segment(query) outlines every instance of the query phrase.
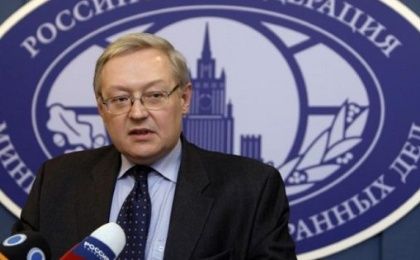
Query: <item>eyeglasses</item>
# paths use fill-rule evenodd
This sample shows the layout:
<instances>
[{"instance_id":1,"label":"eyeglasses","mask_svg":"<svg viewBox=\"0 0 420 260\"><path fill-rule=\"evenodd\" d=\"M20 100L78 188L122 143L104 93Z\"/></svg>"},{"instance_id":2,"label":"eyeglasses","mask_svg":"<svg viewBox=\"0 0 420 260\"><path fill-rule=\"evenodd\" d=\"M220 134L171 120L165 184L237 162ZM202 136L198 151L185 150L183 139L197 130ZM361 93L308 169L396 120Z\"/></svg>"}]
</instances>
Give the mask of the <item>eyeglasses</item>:
<instances>
[{"instance_id":1,"label":"eyeglasses","mask_svg":"<svg viewBox=\"0 0 420 260\"><path fill-rule=\"evenodd\" d=\"M178 83L171 91L148 91L142 94L141 97L137 98L131 95L124 95L107 98L101 102L106 106L108 112L112 114L121 114L128 113L131 109L136 99L138 99L145 108L149 110L158 110L165 106L168 102L170 95L174 93L180 86Z\"/></svg>"}]
</instances>

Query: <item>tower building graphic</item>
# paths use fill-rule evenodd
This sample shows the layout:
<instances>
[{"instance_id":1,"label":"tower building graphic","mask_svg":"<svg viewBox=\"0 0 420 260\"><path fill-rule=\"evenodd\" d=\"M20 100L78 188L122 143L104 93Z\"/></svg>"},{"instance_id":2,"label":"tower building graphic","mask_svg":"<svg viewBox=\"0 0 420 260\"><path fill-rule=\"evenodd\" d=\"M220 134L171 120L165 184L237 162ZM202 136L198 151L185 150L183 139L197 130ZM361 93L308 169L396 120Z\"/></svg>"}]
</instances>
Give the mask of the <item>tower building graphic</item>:
<instances>
[{"instance_id":1,"label":"tower building graphic","mask_svg":"<svg viewBox=\"0 0 420 260\"><path fill-rule=\"evenodd\" d=\"M226 153L234 153L234 128L233 105L230 101L227 105L226 102L226 75L223 68L219 76L216 75L216 61L212 56L210 41L209 27L207 25L205 30L203 48L201 53L201 57L197 60L197 70L196 77L191 79L193 87L193 94L189 113L184 117L183 126L183 132L189 141L205 149ZM261 135L241 135L241 149L240 154L244 156L250 157L261 161Z\"/></svg>"}]
</instances>

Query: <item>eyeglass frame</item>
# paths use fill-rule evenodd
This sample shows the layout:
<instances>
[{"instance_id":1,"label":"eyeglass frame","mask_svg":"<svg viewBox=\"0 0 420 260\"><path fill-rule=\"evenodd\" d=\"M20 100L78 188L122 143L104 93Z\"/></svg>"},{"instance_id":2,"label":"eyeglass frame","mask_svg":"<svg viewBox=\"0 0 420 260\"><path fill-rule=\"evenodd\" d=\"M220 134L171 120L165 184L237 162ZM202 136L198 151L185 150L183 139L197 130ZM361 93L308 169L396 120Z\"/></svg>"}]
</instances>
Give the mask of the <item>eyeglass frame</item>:
<instances>
[{"instance_id":1,"label":"eyeglass frame","mask_svg":"<svg viewBox=\"0 0 420 260\"><path fill-rule=\"evenodd\" d=\"M136 100L139 100L142 106L148 110L152 110L152 111L161 109L164 106L157 108L151 108L147 107L144 103L143 97L143 93L140 97L136 97L132 95L121 95L112 97L105 99L101 96L98 98L101 99L101 103L106 107L106 111L111 114L114 115L124 114L129 112L132 108ZM129 109L125 112L116 113L112 113L109 108L109 102L113 99L120 98L123 97L129 98L130 102L130 106L128 107ZM181 87L181 84L177 83L179 84L176 85L169 91L162 90L158 91L149 91L152 93L159 93L164 94L164 95L163 99L165 103L163 105L167 103L169 99L169 98L177 89Z\"/></svg>"}]
</instances>

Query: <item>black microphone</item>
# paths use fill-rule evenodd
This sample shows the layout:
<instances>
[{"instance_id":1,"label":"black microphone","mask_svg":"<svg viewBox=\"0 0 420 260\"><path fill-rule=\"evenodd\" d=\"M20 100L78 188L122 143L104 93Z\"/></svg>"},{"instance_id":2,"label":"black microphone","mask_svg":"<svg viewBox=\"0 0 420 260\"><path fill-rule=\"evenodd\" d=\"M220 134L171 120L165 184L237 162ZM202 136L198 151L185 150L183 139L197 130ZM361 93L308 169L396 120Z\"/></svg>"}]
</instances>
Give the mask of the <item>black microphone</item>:
<instances>
[{"instance_id":1,"label":"black microphone","mask_svg":"<svg viewBox=\"0 0 420 260\"><path fill-rule=\"evenodd\" d=\"M123 249L126 243L126 237L124 232L122 228L116 223L111 222L106 224L105 224L95 230L92 234L76 245L60 258L60 260L109 260L116 259Z\"/></svg>"},{"instance_id":2,"label":"black microphone","mask_svg":"<svg viewBox=\"0 0 420 260\"><path fill-rule=\"evenodd\" d=\"M17 259L42 260L51 259L50 248L46 240L42 237L40 233L32 231L23 231L6 238L0 245L0 260Z\"/></svg>"}]
</instances>

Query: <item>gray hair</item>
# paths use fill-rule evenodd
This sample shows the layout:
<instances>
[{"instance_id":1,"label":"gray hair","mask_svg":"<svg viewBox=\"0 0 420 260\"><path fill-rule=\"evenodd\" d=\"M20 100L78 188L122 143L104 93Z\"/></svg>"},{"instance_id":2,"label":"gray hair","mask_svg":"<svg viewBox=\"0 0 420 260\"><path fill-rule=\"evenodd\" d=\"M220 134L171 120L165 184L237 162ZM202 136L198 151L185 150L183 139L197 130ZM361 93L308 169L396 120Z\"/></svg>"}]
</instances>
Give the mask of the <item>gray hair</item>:
<instances>
[{"instance_id":1,"label":"gray hair","mask_svg":"<svg viewBox=\"0 0 420 260\"><path fill-rule=\"evenodd\" d=\"M177 80L181 87L185 86L190 81L188 68L185 59L181 53L175 49L173 45L168 41L158 36L147 33L133 33L121 37L109 45L107 47L98 59L96 63L93 85L94 85L95 96L101 96L100 83L100 75L106 63L114 57L143 49L147 49L150 48L162 51L169 59L174 78Z\"/></svg>"}]
</instances>

